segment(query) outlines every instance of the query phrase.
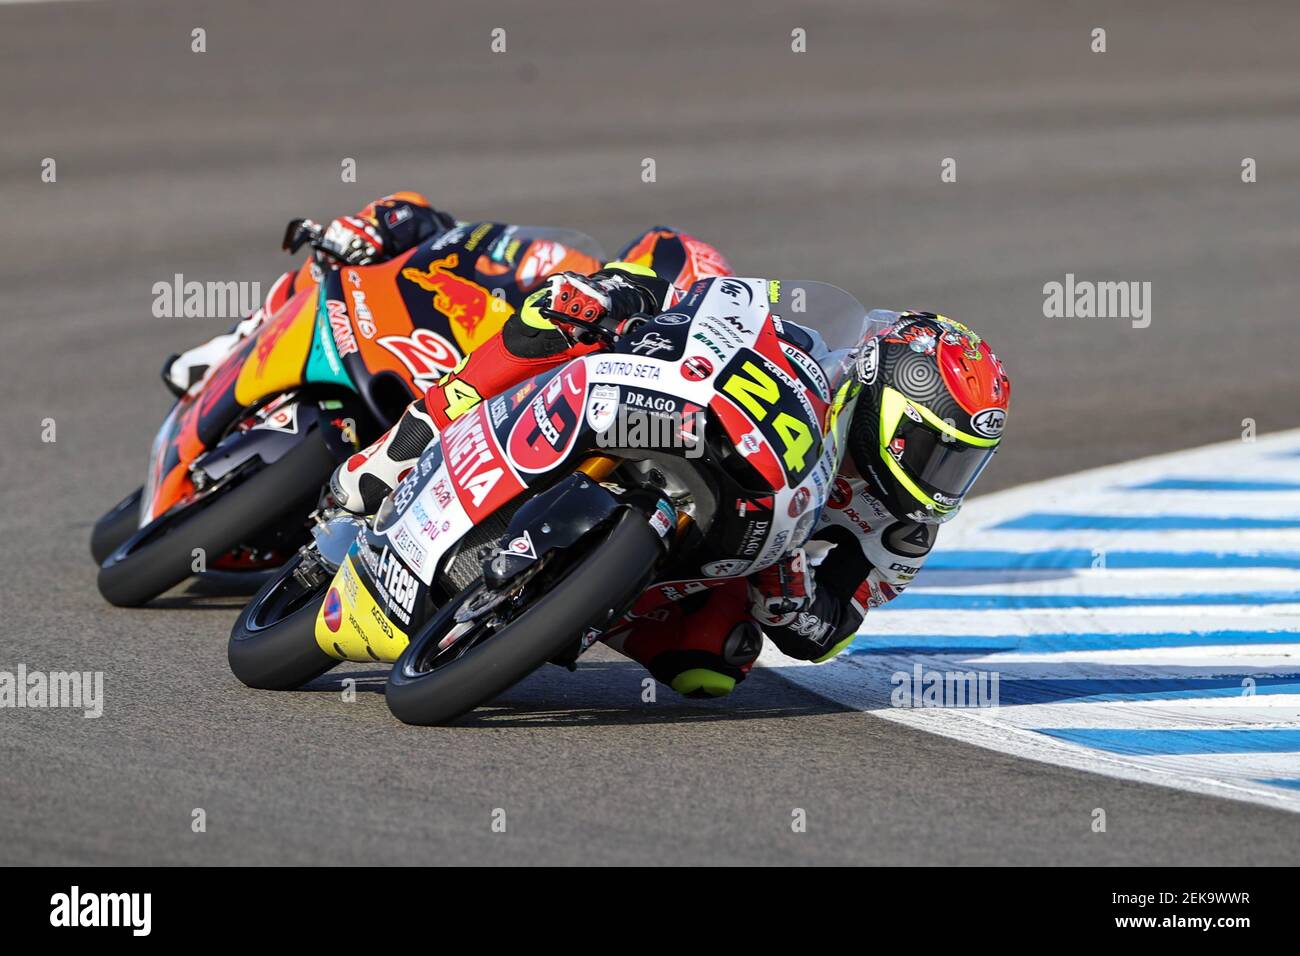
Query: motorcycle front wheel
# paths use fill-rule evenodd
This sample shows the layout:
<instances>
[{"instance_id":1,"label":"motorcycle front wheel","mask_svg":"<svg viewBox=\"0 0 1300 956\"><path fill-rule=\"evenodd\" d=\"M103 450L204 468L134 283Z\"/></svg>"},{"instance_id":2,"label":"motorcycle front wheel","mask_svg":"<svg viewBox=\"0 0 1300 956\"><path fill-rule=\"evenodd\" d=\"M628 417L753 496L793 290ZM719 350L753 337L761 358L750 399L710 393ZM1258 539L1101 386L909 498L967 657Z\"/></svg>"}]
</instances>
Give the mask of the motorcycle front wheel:
<instances>
[{"instance_id":1,"label":"motorcycle front wheel","mask_svg":"<svg viewBox=\"0 0 1300 956\"><path fill-rule=\"evenodd\" d=\"M458 626L455 612L482 587L473 585L443 609L413 637L393 668L386 685L386 699L391 712L405 724L434 725L447 723L491 700L570 647L589 627L604 625L634 602L651 578L663 546L642 513L628 509L614 523L606 535L544 585L522 611L499 627L491 625L492 614ZM439 646L459 627L455 640L446 647Z\"/></svg>"},{"instance_id":2,"label":"motorcycle front wheel","mask_svg":"<svg viewBox=\"0 0 1300 956\"><path fill-rule=\"evenodd\" d=\"M293 690L322 675L341 662L322 651L315 639L315 620L331 585L329 578L317 586L306 586L295 573L305 560L301 551L267 583L242 611L232 629L228 645L228 663L233 674L245 685L255 689Z\"/></svg>"},{"instance_id":3,"label":"motorcycle front wheel","mask_svg":"<svg viewBox=\"0 0 1300 956\"><path fill-rule=\"evenodd\" d=\"M143 488L139 487L129 495L98 519L93 527L90 542L90 552L96 564L100 564L119 546L134 534L139 526L139 516Z\"/></svg>"}]
</instances>

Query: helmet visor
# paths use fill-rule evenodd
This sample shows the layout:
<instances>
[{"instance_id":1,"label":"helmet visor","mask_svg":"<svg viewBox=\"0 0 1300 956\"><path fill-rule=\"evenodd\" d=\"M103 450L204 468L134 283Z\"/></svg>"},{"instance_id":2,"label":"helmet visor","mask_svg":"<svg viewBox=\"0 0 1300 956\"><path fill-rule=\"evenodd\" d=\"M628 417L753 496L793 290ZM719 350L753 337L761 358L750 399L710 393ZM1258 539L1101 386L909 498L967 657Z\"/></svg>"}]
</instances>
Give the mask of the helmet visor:
<instances>
[{"instance_id":1,"label":"helmet visor","mask_svg":"<svg viewBox=\"0 0 1300 956\"><path fill-rule=\"evenodd\" d=\"M991 460L999 440L966 435L937 417L927 409L909 402L902 394L891 388L885 388L881 405L881 455L889 470L910 495L933 516L943 520L955 513L965 495Z\"/></svg>"},{"instance_id":2,"label":"helmet visor","mask_svg":"<svg viewBox=\"0 0 1300 956\"><path fill-rule=\"evenodd\" d=\"M972 446L952 436L937 431L904 415L901 419L889 446L889 451L914 481L940 506L953 506L963 498L993 457L996 448Z\"/></svg>"}]
</instances>

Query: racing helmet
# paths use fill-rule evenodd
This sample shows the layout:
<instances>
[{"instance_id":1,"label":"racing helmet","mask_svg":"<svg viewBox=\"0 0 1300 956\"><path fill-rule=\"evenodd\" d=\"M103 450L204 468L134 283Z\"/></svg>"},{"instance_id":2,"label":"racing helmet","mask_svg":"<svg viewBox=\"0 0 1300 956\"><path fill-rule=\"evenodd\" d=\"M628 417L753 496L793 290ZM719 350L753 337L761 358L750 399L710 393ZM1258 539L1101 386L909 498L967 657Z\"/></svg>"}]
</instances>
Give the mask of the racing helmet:
<instances>
[{"instance_id":1,"label":"racing helmet","mask_svg":"<svg viewBox=\"0 0 1300 956\"><path fill-rule=\"evenodd\" d=\"M373 222L384 236L386 245L391 249L402 251L417 243L442 235L457 226L457 220L450 214L434 207L423 193L411 191L401 191L381 198L363 209L360 216Z\"/></svg>"},{"instance_id":2,"label":"racing helmet","mask_svg":"<svg viewBox=\"0 0 1300 956\"><path fill-rule=\"evenodd\" d=\"M620 249L613 260L647 266L657 275L683 291L701 279L718 276L729 276L734 274L728 261L716 247L684 232L660 225L647 230L635 237Z\"/></svg>"},{"instance_id":3,"label":"racing helmet","mask_svg":"<svg viewBox=\"0 0 1300 956\"><path fill-rule=\"evenodd\" d=\"M860 387L846 434L847 452L872 493L896 519L939 525L955 516L971 487L990 462L1002 439L1011 385L1000 361L981 337L963 323L929 312L872 313L872 317L889 316L894 321L864 340L855 353L852 375Z\"/></svg>"}]
</instances>

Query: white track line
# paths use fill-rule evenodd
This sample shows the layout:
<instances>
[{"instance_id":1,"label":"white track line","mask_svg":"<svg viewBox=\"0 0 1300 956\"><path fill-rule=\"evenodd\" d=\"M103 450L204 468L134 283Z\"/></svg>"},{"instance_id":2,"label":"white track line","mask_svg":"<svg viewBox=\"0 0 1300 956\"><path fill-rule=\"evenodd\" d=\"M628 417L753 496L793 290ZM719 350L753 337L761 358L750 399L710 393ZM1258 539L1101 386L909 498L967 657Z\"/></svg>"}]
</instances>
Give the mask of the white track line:
<instances>
[{"instance_id":1,"label":"white track line","mask_svg":"<svg viewBox=\"0 0 1300 956\"><path fill-rule=\"evenodd\" d=\"M936 555L945 551L994 552L1009 568L924 571L908 594L915 602L941 605L907 609L908 599L870 614L853 652L821 667L790 660L767 646L759 663L830 699L902 724L1031 760L1300 812L1300 789L1276 783L1300 778L1300 601L1288 600L1300 587L1300 568L1252 566L1249 555L1300 555L1300 528L1250 527L1251 522L1300 521L1300 492L1267 484L1246 492L1237 482L1300 483L1300 429L1246 443L1238 441L1111 466L1016 488L972 500L959 520L942 530ZM975 672L1000 678L1000 707L895 707L894 688L920 663L923 673ZM1024 555L1069 550L1095 554L1139 552L1167 555L1229 553L1238 565L1225 567L1039 567ZM1153 518L1143 531L1125 527L1006 530L1001 524L1043 514ZM1213 527L1215 518L1243 519L1244 527ZM1208 519L1205 529L1178 530L1187 519ZM1132 486L1173 480L1178 483L1148 490ZM1020 607L1045 600L1066 606ZM1157 598L1169 604L1128 604Z\"/></svg>"}]
</instances>

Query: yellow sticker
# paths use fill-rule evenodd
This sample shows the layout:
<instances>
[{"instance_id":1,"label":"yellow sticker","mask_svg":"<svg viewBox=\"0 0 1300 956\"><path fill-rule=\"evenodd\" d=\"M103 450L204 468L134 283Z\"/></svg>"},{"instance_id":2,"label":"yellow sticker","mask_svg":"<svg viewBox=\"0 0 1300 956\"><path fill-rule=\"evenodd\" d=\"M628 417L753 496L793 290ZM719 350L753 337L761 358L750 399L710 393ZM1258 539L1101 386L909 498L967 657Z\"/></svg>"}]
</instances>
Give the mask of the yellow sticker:
<instances>
[{"instance_id":1,"label":"yellow sticker","mask_svg":"<svg viewBox=\"0 0 1300 956\"><path fill-rule=\"evenodd\" d=\"M395 662L409 642L408 636L383 611L359 578L352 557L348 556L333 581L315 621L315 640L326 654L337 659L359 662Z\"/></svg>"}]
</instances>

